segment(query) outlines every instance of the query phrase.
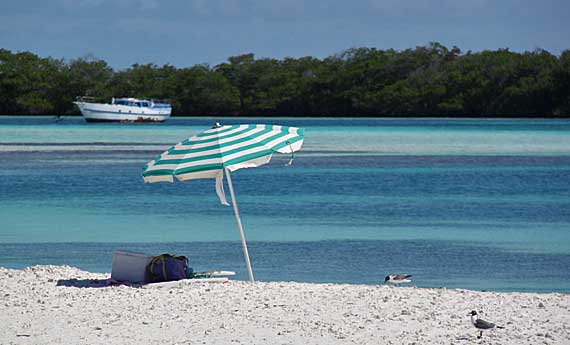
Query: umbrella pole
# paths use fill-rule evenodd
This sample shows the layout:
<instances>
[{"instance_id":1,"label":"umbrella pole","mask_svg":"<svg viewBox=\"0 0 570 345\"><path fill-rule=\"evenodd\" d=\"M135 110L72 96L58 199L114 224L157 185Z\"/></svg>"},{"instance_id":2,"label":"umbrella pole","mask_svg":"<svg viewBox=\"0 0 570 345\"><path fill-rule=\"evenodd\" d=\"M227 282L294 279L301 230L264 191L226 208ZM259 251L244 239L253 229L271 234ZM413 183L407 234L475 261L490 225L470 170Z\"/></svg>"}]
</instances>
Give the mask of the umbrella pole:
<instances>
[{"instance_id":1,"label":"umbrella pole","mask_svg":"<svg viewBox=\"0 0 570 345\"><path fill-rule=\"evenodd\" d=\"M230 172L228 169L225 169L227 177L230 193L232 199L232 203L237 223L240 234L244 256L248 272L249 281L254 283L254 279L248 252L247 246L243 229L241 221L239 214L237 203L234 192Z\"/></svg>"}]
</instances>

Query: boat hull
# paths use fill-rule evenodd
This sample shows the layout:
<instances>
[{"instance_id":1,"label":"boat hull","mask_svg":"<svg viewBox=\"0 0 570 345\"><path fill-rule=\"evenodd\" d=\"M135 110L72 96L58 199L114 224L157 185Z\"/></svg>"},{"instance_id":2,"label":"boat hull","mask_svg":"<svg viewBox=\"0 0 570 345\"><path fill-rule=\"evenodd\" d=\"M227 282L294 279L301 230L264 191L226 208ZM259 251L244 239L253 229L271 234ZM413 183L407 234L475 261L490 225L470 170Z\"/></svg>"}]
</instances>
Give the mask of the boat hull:
<instances>
[{"instance_id":1,"label":"boat hull","mask_svg":"<svg viewBox=\"0 0 570 345\"><path fill-rule=\"evenodd\" d=\"M88 122L163 122L170 118L171 112L171 108L146 108L111 104L106 104L82 102L74 102L80 110L84 118Z\"/></svg>"}]
</instances>

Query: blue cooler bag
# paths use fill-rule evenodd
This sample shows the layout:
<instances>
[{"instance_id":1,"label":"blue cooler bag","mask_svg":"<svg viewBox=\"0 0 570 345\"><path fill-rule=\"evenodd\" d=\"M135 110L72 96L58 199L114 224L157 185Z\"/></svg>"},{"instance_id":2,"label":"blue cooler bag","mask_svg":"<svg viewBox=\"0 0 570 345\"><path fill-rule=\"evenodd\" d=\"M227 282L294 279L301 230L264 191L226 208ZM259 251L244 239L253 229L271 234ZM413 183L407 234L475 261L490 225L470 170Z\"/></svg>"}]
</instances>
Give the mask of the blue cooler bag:
<instances>
[{"instance_id":1,"label":"blue cooler bag","mask_svg":"<svg viewBox=\"0 0 570 345\"><path fill-rule=\"evenodd\" d=\"M169 254L161 254L163 255L156 256L152 258L147 267L147 274L146 281L150 283L180 280L188 278L187 272L189 272L188 259L184 256L173 256Z\"/></svg>"}]
</instances>

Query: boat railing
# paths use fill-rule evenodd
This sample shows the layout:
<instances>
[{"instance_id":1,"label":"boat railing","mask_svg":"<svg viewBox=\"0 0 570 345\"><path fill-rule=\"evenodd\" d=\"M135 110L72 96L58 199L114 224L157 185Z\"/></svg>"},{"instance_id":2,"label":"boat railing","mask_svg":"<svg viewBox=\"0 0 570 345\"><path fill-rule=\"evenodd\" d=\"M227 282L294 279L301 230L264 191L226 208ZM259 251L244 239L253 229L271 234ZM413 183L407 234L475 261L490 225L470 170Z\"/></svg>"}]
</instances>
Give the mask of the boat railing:
<instances>
[{"instance_id":1,"label":"boat railing","mask_svg":"<svg viewBox=\"0 0 570 345\"><path fill-rule=\"evenodd\" d=\"M77 96L76 99L77 102L81 102L92 103L97 101L98 100L94 97L88 96Z\"/></svg>"},{"instance_id":2,"label":"boat railing","mask_svg":"<svg viewBox=\"0 0 570 345\"><path fill-rule=\"evenodd\" d=\"M171 104L170 99L151 99L151 102L155 105L169 105Z\"/></svg>"}]
</instances>

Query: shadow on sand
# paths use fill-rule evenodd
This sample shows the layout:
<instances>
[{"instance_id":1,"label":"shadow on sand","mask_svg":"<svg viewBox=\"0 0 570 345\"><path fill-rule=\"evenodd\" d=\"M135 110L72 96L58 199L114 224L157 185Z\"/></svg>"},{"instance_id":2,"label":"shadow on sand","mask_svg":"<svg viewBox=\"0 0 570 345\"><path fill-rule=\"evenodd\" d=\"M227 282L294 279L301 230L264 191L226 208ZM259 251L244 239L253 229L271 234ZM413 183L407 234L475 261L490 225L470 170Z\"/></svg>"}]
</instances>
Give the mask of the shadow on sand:
<instances>
[{"instance_id":1,"label":"shadow on sand","mask_svg":"<svg viewBox=\"0 0 570 345\"><path fill-rule=\"evenodd\" d=\"M113 286L119 286L121 285L133 287L141 287L141 284L136 284L128 282L117 281L113 279L109 278L110 279L70 279L58 280L56 286L72 287L83 288L101 288Z\"/></svg>"}]
</instances>

